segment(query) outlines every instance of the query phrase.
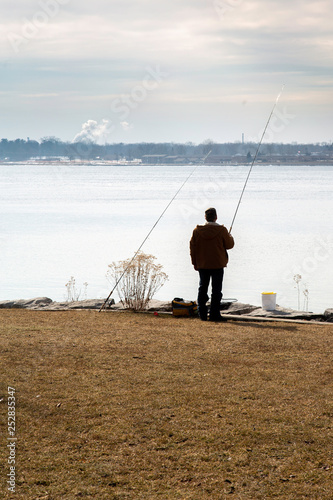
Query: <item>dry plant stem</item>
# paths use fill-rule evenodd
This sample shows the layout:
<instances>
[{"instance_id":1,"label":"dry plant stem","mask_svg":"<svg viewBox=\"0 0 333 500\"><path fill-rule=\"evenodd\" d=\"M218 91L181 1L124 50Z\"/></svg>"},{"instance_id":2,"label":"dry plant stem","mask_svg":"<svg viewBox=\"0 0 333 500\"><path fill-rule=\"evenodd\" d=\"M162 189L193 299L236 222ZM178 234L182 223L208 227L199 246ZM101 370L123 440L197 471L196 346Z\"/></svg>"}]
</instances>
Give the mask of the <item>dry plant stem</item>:
<instances>
[{"instance_id":1,"label":"dry plant stem","mask_svg":"<svg viewBox=\"0 0 333 500\"><path fill-rule=\"evenodd\" d=\"M78 301L81 295L81 289L77 291L76 285L76 281L75 279L72 275L70 279L66 284L67 294L67 301L70 302L74 302ZM83 298L86 299L87 297L87 290L88 284L86 281L83 285L84 287L84 291Z\"/></svg>"},{"instance_id":2,"label":"dry plant stem","mask_svg":"<svg viewBox=\"0 0 333 500\"><path fill-rule=\"evenodd\" d=\"M298 310L300 310L300 291L299 284L302 279L302 276L300 274L296 274L295 276L294 274L293 280L295 281L297 289L298 301Z\"/></svg>"}]
</instances>

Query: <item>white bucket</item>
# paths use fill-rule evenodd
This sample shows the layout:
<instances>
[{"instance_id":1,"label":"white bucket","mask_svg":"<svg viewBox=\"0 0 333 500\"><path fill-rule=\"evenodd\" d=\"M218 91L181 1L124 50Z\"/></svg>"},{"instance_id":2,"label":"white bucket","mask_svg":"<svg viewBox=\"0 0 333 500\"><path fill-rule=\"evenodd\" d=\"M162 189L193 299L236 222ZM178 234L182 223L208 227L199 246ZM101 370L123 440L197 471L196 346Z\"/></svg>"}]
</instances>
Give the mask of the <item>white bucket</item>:
<instances>
[{"instance_id":1,"label":"white bucket","mask_svg":"<svg viewBox=\"0 0 333 500\"><path fill-rule=\"evenodd\" d=\"M276 293L272 292L264 292L261 294L262 298L262 309L269 311L274 310L275 310L276 306Z\"/></svg>"}]
</instances>

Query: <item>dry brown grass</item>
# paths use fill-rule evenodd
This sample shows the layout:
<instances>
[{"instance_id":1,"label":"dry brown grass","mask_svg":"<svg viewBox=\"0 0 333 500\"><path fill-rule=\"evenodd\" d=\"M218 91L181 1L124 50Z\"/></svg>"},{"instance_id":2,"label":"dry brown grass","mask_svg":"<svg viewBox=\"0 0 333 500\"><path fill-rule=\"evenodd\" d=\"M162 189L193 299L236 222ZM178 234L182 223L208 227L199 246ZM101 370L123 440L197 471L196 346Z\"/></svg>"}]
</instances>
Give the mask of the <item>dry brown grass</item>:
<instances>
[{"instance_id":1,"label":"dry brown grass","mask_svg":"<svg viewBox=\"0 0 333 500\"><path fill-rule=\"evenodd\" d=\"M333 325L307 325L284 323L261 323L229 322L225 324L203 323L196 319L177 319L170 316L127 313L99 313L91 311L45 312L21 310L1 310L0 315L1 361L1 457L2 471L0 498L6 498L7 451L7 385L15 386L17 393L17 473L16 492L7 498L55 500L85 498L108 499L273 499L333 499L332 401L332 357Z\"/></svg>"}]
</instances>

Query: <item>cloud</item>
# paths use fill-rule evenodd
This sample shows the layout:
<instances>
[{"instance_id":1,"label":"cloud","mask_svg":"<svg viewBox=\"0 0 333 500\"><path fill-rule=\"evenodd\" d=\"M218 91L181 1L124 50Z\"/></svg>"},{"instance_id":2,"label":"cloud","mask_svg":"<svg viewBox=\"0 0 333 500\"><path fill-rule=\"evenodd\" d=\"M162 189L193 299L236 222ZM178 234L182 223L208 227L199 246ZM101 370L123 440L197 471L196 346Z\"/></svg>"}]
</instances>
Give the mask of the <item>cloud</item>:
<instances>
[{"instance_id":1,"label":"cloud","mask_svg":"<svg viewBox=\"0 0 333 500\"><path fill-rule=\"evenodd\" d=\"M171 0L167 2L123 0L97 0L93 2L70 0L45 0L29 3L21 1L23 16L18 15L18 11L10 12L11 3L7 2L0 7L0 18L7 20L2 27L7 36L7 54L13 55L13 45L18 56L28 55L32 59L42 58L83 61L97 59L109 62L126 60L135 66L156 62L180 69L185 66L189 68L198 67L205 69L211 65L256 62L277 59L276 63L283 64L283 57L294 62L314 58L332 61L332 27L331 4L329 0L310 1L290 0L249 1L243 0ZM47 2L59 4L53 15L45 13ZM44 12L44 21L42 16L37 14Z\"/></svg>"},{"instance_id":2,"label":"cloud","mask_svg":"<svg viewBox=\"0 0 333 500\"><path fill-rule=\"evenodd\" d=\"M193 117L197 108L213 105L213 113L219 114L218 105L225 103L236 105L246 100L257 103L271 101L278 92L282 84L286 83L285 99L295 102L333 105L330 89L333 84L332 67L333 63L332 20L331 0L199 0L170 0L164 3L153 0L44 0L2 0L0 7L1 30L4 35L0 41L0 49L7 59L2 78L2 89L15 96L8 105L17 115L16 123L24 124L22 117L24 103L30 112L32 104L47 116L46 99L50 95L50 107L57 96L56 112L71 124L73 137L76 127L90 116L96 117L97 125L84 128L77 135L86 133L85 137L94 136L98 127L103 127L103 117L117 124L117 133L126 133L133 125L133 136L143 129L136 125L149 115L153 134L163 113L174 114L182 130L186 129L187 117L191 116L191 126L195 127ZM131 118L123 117L121 125L111 109L111 103L131 94L145 77L147 67L157 67L169 75L155 92L151 92L146 100L131 110ZM201 128L204 118L197 116L197 123ZM26 94L33 96L27 101Z\"/></svg>"}]
</instances>

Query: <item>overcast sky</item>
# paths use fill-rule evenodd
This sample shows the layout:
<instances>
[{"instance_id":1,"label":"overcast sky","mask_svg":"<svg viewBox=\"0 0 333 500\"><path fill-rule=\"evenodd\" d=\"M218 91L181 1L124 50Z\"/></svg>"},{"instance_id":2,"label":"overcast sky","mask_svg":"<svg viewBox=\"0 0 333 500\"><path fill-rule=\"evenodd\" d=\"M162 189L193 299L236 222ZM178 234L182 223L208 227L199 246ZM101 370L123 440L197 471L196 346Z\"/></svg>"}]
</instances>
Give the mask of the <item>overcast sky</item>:
<instances>
[{"instance_id":1,"label":"overcast sky","mask_svg":"<svg viewBox=\"0 0 333 500\"><path fill-rule=\"evenodd\" d=\"M0 138L24 138L39 139L45 136L55 136L65 141L87 136L101 142L201 142L209 139L220 142L241 140L243 132L246 140L258 140L279 92L285 86L266 137L266 142L320 142L333 140L333 9L332 0L45 0L0 0L1 34L1 121Z\"/></svg>"}]
</instances>

